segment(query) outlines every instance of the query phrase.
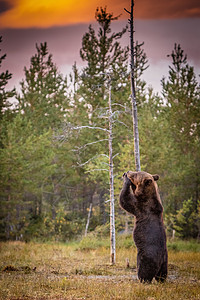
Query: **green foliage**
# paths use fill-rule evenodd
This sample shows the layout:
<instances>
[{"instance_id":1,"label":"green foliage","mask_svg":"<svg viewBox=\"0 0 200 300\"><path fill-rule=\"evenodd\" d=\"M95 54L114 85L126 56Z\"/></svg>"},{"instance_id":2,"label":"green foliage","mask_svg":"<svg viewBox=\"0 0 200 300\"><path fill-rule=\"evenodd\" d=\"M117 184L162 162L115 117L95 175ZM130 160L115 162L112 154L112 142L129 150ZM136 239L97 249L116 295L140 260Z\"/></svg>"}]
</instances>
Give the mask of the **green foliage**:
<instances>
[{"instance_id":1,"label":"green foliage","mask_svg":"<svg viewBox=\"0 0 200 300\"><path fill-rule=\"evenodd\" d=\"M15 88L14 88L10 91L6 91L6 89L5 88L8 82L12 77L12 74L7 70L4 72L0 73L0 121L2 122L3 115L7 114L7 113L12 111L8 110L12 105L8 100L10 98L14 96L15 94ZM0 56L0 69L4 59L6 58L6 54ZM2 36L0 36L0 44L2 41ZM1 53L1 48L0 51Z\"/></svg>"},{"instance_id":2,"label":"green foliage","mask_svg":"<svg viewBox=\"0 0 200 300\"><path fill-rule=\"evenodd\" d=\"M67 97L67 81L58 71L56 66L52 60L52 55L48 53L47 43L41 43L39 47L36 43L36 47L37 53L31 57L30 69L24 68L25 76L25 80L21 80L21 95L18 95L19 107L19 111L21 112L31 120L35 130L39 130L39 133L50 128L55 128L61 124L69 107L69 101Z\"/></svg>"},{"instance_id":3,"label":"green foliage","mask_svg":"<svg viewBox=\"0 0 200 300\"><path fill-rule=\"evenodd\" d=\"M23 228L27 226L27 222L29 222L29 216L28 211L32 211L35 215L40 214L41 208L41 187L45 179L52 173L55 166L52 162L54 154L50 147L51 143L50 137L50 133L46 133L38 137L32 131L31 123L26 121L22 116L18 115L11 124L8 125L7 130L7 134L2 141L3 147L0 152L1 169L0 182L2 188L0 196L1 204L2 208L1 213L1 223L5 229L6 238L16 238L23 234Z\"/></svg>"},{"instance_id":4,"label":"green foliage","mask_svg":"<svg viewBox=\"0 0 200 300\"><path fill-rule=\"evenodd\" d=\"M107 229L105 233L106 234L102 234L104 231L101 225L101 228L97 228L92 232L82 239L78 245L78 249L85 250L94 250L100 248L104 248L108 249L110 248L109 231L109 224L107 224ZM119 233L116 237L116 246L118 250L121 249L127 249L134 248L135 246L132 235L120 234L119 236Z\"/></svg>"},{"instance_id":5,"label":"green foliage","mask_svg":"<svg viewBox=\"0 0 200 300\"><path fill-rule=\"evenodd\" d=\"M108 71L111 77L111 93L113 113L113 143L116 226L116 231L129 233L133 228L133 218L124 213L119 207L117 202L122 184L122 176L125 171L135 169L134 162L132 121L130 99L130 89L128 65L128 47L122 48L119 39L126 33L127 27L116 33L112 32L112 22L118 19L105 8L97 8L95 16L98 28L96 32L91 24L83 37L80 54L86 66L80 71L74 63L70 79L71 87L68 86L67 81L58 70L49 51L46 42L36 46L36 52L31 58L29 67L24 67L25 79L20 82L21 91L17 98L19 102L17 111L10 111L8 99L14 95L14 89L9 93L4 89L12 75L7 71L0 74L0 136L1 140L0 159L0 188L0 239L48 240L65 241L80 236L84 233L90 202L93 206L87 237L82 242L81 247L95 249L102 246L108 247L109 223L109 195L108 122ZM148 87L142 76L147 67L147 58L142 46L137 41L135 45L136 61L136 89L137 97L141 160L142 170L161 175L158 184L164 208L168 236L172 236L172 229L183 238L199 237L200 228L199 205L200 185L199 166L200 160L200 126L199 117L200 113L199 88L194 69L187 63L187 57L179 45L175 45L170 57L172 61L168 78L162 78L162 98ZM121 234L117 239L117 247L121 250L122 244L128 249L132 244L132 237ZM172 242L170 247L175 250L180 248ZM7 56L3 54L0 58L0 65ZM106 243L102 240L106 236Z\"/></svg>"},{"instance_id":6,"label":"green foliage","mask_svg":"<svg viewBox=\"0 0 200 300\"><path fill-rule=\"evenodd\" d=\"M45 216L44 215L40 216L35 216L31 218L27 227L24 228L23 239L27 241L33 240L38 241L61 241L65 242L73 239L82 233L85 225L85 221L80 219L80 217L65 211L62 207L56 211L56 216L54 220L50 214Z\"/></svg>"},{"instance_id":7,"label":"green foliage","mask_svg":"<svg viewBox=\"0 0 200 300\"><path fill-rule=\"evenodd\" d=\"M99 248L100 247L104 247L109 249L110 247L110 242L109 238L105 239L106 238L102 239L98 237L96 235L95 237L92 233L85 237L83 238L80 243L78 247L79 249L84 250L94 250Z\"/></svg>"},{"instance_id":8,"label":"green foliage","mask_svg":"<svg viewBox=\"0 0 200 300\"><path fill-rule=\"evenodd\" d=\"M190 66L187 62L187 57L184 53L180 46L175 44L174 49L171 54L173 67L170 66L169 75L169 80L162 79L163 95L167 101L167 105L170 107L168 117L173 130L174 129L176 130L172 133L178 142L183 148L182 152L186 153L193 148L193 144L195 144L195 141L199 135L199 122L198 117L200 109L199 98L200 91L198 82L195 75L194 71L194 67Z\"/></svg>"},{"instance_id":9,"label":"green foliage","mask_svg":"<svg viewBox=\"0 0 200 300\"><path fill-rule=\"evenodd\" d=\"M199 98L200 94L199 85L194 72L194 68L187 63L187 58L180 46L175 44L175 46L170 56L172 59L172 65L169 70L169 77L167 81L164 77L162 81L163 93L166 102L166 106L164 110L167 128L167 138L170 142L169 155L166 157L167 161L171 168L171 173L165 177L168 185L168 195L166 199L169 209L174 213L182 206L182 202L191 198L194 199L194 206L196 207L199 200L199 193L200 185L198 172L200 159L200 145L199 141L200 135L199 127L200 103Z\"/></svg>"},{"instance_id":10,"label":"green foliage","mask_svg":"<svg viewBox=\"0 0 200 300\"><path fill-rule=\"evenodd\" d=\"M167 246L168 250L172 250L176 252L194 252L199 253L200 251L200 243L198 241L194 240L183 240L178 239L174 240L170 240L167 242Z\"/></svg>"},{"instance_id":11,"label":"green foliage","mask_svg":"<svg viewBox=\"0 0 200 300\"><path fill-rule=\"evenodd\" d=\"M199 230L198 229L197 223L199 216L194 204L194 202L192 199L188 199L183 202L183 205L181 209L179 210L178 211L175 218L175 223L174 228L179 236L183 238L190 238L188 237L196 238L198 235Z\"/></svg>"},{"instance_id":12,"label":"green foliage","mask_svg":"<svg viewBox=\"0 0 200 300\"><path fill-rule=\"evenodd\" d=\"M85 168L85 172L89 174L87 175L92 179L96 181L105 181L109 182L109 160L107 155L106 155L103 154L98 156L91 161L86 164L84 170ZM99 172L100 171L102 172Z\"/></svg>"},{"instance_id":13,"label":"green foliage","mask_svg":"<svg viewBox=\"0 0 200 300\"><path fill-rule=\"evenodd\" d=\"M15 88L14 88L10 91L6 90L6 84L7 86L9 80L12 78L12 74L7 70L5 71L0 73L0 148L4 147L3 146L2 141L3 136L6 135L6 129L7 123L9 123L12 119L14 115L14 107L12 107L12 102L10 101L12 97L14 97L16 93ZM6 54L0 56L0 68L1 70L3 60L7 59L6 58ZM0 43L2 42L2 38L0 35ZM0 51L1 53L1 48Z\"/></svg>"},{"instance_id":14,"label":"green foliage","mask_svg":"<svg viewBox=\"0 0 200 300\"><path fill-rule=\"evenodd\" d=\"M133 248L137 248L136 247L133 240L133 235L131 234L118 234L117 237L116 241L116 245L117 249L128 249L132 250Z\"/></svg>"},{"instance_id":15,"label":"green foliage","mask_svg":"<svg viewBox=\"0 0 200 300\"><path fill-rule=\"evenodd\" d=\"M97 36L91 25L89 27L89 32L84 35L82 41L82 46L80 53L82 60L87 62L87 66L83 70L81 78L82 81L80 91L86 104L91 106L90 110L93 114L97 107L107 107L107 101L105 101L105 93L107 77L106 73L110 70L112 70L114 79L116 81L115 85L120 82L127 81L126 76L127 72L127 68L128 48L121 48L119 40L124 34L128 28L126 28L117 33L111 33L111 22L118 19L118 17L113 17L113 14L108 13L106 8L97 8L95 15L96 20L99 26L98 32Z\"/></svg>"},{"instance_id":16,"label":"green foliage","mask_svg":"<svg viewBox=\"0 0 200 300\"><path fill-rule=\"evenodd\" d=\"M111 23L119 17L113 17L113 14L108 13L106 8L97 8L95 16L98 25L99 25L97 34L90 24L89 31L83 36L82 43L82 47L80 53L82 59L86 64L79 76L79 82L76 94L76 109L74 118L74 124L78 123L82 120L81 125L90 125L90 127L101 127L103 130L92 129L90 128L82 130L80 138L79 154L82 162L86 162L94 156L94 160L90 163L92 169L96 163L95 169L99 169L100 161L98 155L108 155L108 136L104 129L108 129L108 73L112 71L112 103L116 103L114 109L121 109L119 105L125 103L122 101L127 101L130 90L128 76L128 63L128 47L122 48L119 41L126 31L126 29L114 34L111 29ZM119 122L123 120L118 110L113 115L114 120L113 133L116 137L114 141L117 151L118 140L121 132ZM103 175L103 180L105 185L107 177ZM86 167L88 172L90 168ZM86 143L87 147L83 147ZM94 177L94 172L92 172Z\"/></svg>"},{"instance_id":17,"label":"green foliage","mask_svg":"<svg viewBox=\"0 0 200 300\"><path fill-rule=\"evenodd\" d=\"M61 225L57 218L58 207L60 203L66 202L64 217L68 209L69 201L73 196L69 194L64 187L68 185L68 190L72 182L76 181L77 173L70 168L73 163L73 153L71 149L70 137L60 145L59 141L55 135L63 121L66 120L69 114L69 101L67 97L68 88L66 81L58 71L52 60L52 55L48 54L47 44L45 43L38 46L36 45L37 52L31 59L30 69L25 68L25 79L21 83L21 93L18 97L19 103L18 108L18 112L13 122L4 124L4 135L2 135L1 166L2 172L0 178L2 188L0 196L1 205L3 208L0 215L1 228L0 232L1 238L12 239L22 239L29 240L33 238L38 238L47 239L51 238L44 220L46 216L53 219L53 230L51 233L55 239L67 240L73 234L79 234L82 230L82 222L74 219L74 225L70 225L70 220ZM73 177L69 176L73 171ZM77 205L77 201L72 206Z\"/></svg>"}]
</instances>

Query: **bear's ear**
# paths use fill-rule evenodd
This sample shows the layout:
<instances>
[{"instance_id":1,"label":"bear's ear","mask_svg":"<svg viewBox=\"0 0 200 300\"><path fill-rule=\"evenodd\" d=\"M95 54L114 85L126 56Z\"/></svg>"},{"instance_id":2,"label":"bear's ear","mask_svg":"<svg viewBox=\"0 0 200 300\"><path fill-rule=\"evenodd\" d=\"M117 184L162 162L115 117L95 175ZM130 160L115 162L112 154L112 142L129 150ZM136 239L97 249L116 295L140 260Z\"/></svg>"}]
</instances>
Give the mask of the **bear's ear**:
<instances>
[{"instance_id":1,"label":"bear's ear","mask_svg":"<svg viewBox=\"0 0 200 300\"><path fill-rule=\"evenodd\" d=\"M155 182L156 181L159 179L159 175L155 174L157 175L154 175L152 176Z\"/></svg>"},{"instance_id":2,"label":"bear's ear","mask_svg":"<svg viewBox=\"0 0 200 300\"><path fill-rule=\"evenodd\" d=\"M146 179L144 180L145 186L149 186L152 182L152 179Z\"/></svg>"}]
</instances>

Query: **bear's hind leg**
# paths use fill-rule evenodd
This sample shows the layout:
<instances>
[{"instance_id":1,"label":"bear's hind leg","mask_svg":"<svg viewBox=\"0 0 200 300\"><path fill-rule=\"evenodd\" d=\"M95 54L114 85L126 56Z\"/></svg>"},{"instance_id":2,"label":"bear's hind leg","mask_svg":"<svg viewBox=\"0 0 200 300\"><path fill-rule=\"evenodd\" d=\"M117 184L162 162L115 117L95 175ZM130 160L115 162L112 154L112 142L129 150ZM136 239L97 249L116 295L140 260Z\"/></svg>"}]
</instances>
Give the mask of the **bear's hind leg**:
<instances>
[{"instance_id":1,"label":"bear's hind leg","mask_svg":"<svg viewBox=\"0 0 200 300\"><path fill-rule=\"evenodd\" d=\"M147 283L151 283L154 277L156 272L156 268L155 263L152 259L146 257L141 259L139 257L138 260L138 277L141 283L142 282Z\"/></svg>"},{"instance_id":2,"label":"bear's hind leg","mask_svg":"<svg viewBox=\"0 0 200 300\"><path fill-rule=\"evenodd\" d=\"M162 283L166 280L167 276L167 262L164 262L161 267L159 271L156 275L155 278L157 281Z\"/></svg>"}]
</instances>

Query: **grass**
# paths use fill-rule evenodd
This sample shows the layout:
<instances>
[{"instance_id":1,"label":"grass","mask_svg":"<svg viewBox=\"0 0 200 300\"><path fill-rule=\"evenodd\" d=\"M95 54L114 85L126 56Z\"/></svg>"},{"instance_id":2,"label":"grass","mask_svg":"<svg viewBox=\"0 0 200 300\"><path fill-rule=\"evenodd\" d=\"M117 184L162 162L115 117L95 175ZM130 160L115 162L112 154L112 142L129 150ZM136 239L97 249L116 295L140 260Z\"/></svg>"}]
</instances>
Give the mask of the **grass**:
<instances>
[{"instance_id":1,"label":"grass","mask_svg":"<svg viewBox=\"0 0 200 300\"><path fill-rule=\"evenodd\" d=\"M169 243L169 276L167 281L163 284L155 282L151 284L140 284L137 279L136 260L136 248L130 242L132 238L128 236L119 236L117 239L117 262L115 266L111 266L109 262L109 240L102 240L100 241L96 238L88 238L80 242L70 244L48 243L32 243L12 242L0 243L0 299L5 300L15 300L50 299L54 300L79 299L107 299L122 299L126 300L143 299L151 300L160 299L166 300L172 299L179 300L184 299L200 299L200 257L199 244L194 242L186 242L178 241ZM129 258L130 264L130 268L126 268L126 259Z\"/></svg>"}]
</instances>

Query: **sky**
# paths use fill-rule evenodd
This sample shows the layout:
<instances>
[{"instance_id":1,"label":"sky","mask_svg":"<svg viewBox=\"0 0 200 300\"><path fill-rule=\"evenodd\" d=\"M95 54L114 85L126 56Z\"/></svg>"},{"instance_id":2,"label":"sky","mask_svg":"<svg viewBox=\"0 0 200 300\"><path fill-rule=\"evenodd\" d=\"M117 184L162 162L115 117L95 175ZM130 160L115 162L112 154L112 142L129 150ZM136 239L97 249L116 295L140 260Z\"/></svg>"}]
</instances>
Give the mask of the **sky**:
<instances>
[{"instance_id":1,"label":"sky","mask_svg":"<svg viewBox=\"0 0 200 300\"><path fill-rule=\"evenodd\" d=\"M88 1L78 0L74 1L70 0L0 0L0 34L3 38L0 48L2 49L1 54L7 54L6 60L3 61L2 70L8 69L13 75L12 79L9 81L8 88L14 85L19 89L19 83L24 76L24 66L29 67L30 63L30 58L36 53L36 49L35 45L43 42L47 42L49 52L53 54L53 60L64 75L68 75L75 60L79 69L83 66L79 53L80 52L82 37L87 30L90 23L97 29L95 21L95 11L97 7L103 7L107 6L107 11L112 13L116 16L120 15L118 21L113 21L112 29L116 32L120 30L127 25L128 14L124 11L124 7L129 10L131 1L127 0L98 0ZM174 47L174 43L179 43L184 51L187 55L189 63L194 66L196 75L200 74L200 0L135 0L134 12L135 22L135 38L140 42L144 42L144 49L147 55L149 62L149 69L145 71L144 78L147 82L147 84L152 86L156 92L160 92L161 88L160 81L163 76L167 77L169 68L171 61L167 55L171 53ZM129 35L128 33L120 40L123 46L129 44Z\"/></svg>"}]
</instances>

